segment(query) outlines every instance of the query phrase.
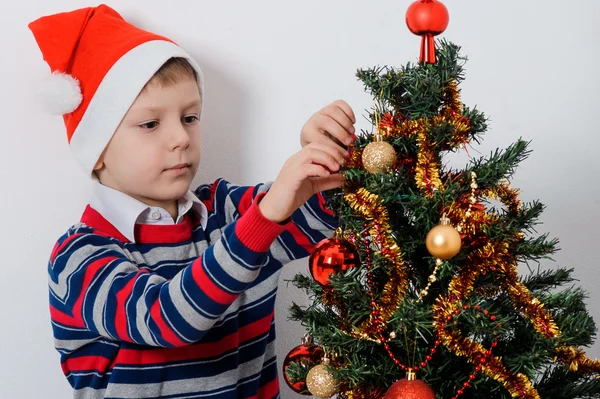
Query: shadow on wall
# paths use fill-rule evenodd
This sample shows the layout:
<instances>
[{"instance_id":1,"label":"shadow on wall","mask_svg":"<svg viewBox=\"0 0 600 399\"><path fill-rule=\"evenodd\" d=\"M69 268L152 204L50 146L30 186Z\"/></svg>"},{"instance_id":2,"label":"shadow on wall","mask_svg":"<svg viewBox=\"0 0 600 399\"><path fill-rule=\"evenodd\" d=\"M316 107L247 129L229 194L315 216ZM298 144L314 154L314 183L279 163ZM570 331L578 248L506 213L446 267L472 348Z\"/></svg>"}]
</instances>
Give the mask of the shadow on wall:
<instances>
[{"instance_id":1,"label":"shadow on wall","mask_svg":"<svg viewBox=\"0 0 600 399\"><path fill-rule=\"evenodd\" d=\"M243 92L242 85L237 84L230 76L223 75L221 68L204 60L192 51L188 52L197 61L202 69L204 77L205 95L201 118L202 136L202 156L198 172L192 184L192 189L203 183L211 183L218 178L223 177L234 184L241 184L243 177L243 143L242 138L247 100L247 93Z\"/></svg>"}]
</instances>

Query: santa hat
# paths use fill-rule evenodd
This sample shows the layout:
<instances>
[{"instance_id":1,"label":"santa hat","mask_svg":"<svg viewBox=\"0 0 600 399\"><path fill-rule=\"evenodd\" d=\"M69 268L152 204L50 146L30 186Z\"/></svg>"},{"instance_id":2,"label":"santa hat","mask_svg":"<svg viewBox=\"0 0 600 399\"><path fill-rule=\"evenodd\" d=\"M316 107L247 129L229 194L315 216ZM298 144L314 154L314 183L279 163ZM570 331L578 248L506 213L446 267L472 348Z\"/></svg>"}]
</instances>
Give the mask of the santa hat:
<instances>
[{"instance_id":1,"label":"santa hat","mask_svg":"<svg viewBox=\"0 0 600 399\"><path fill-rule=\"evenodd\" d=\"M140 29L126 22L116 11L105 5L101 5L43 17L29 24L45 60L51 68L52 75L40 93L49 111L63 115L68 141L76 159L90 176L97 161L126 113L145 85L165 62L174 57L184 57L196 71L199 88L203 95L203 81L200 66L181 48L169 39Z\"/></svg>"}]
</instances>

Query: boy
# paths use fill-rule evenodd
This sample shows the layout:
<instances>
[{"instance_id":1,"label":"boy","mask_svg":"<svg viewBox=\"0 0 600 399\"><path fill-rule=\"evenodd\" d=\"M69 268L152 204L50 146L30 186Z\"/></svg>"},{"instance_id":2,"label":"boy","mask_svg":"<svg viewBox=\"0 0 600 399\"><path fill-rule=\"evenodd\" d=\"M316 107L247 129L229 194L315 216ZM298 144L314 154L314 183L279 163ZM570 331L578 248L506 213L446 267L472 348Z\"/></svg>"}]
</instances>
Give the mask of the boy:
<instances>
[{"instance_id":1,"label":"boy","mask_svg":"<svg viewBox=\"0 0 600 399\"><path fill-rule=\"evenodd\" d=\"M308 255L314 246L337 225L334 216L323 207L322 191L341 186L343 177L336 173L348 152L323 133L349 144L355 119L349 106L340 100L312 116L301 131L302 150L287 160L273 184L237 188L223 180L188 191L200 160L200 116L203 97L202 75L199 67L184 51L168 39L141 30L125 22L117 12L103 5L40 18L29 25L54 76L49 96L54 98L53 109L63 115L71 148L78 161L95 181L94 194L80 221L56 242L49 261L50 308L56 348L61 355L62 368L77 398L273 398L279 395L274 341L275 337L273 312L279 272L285 263Z\"/></svg>"}]
</instances>

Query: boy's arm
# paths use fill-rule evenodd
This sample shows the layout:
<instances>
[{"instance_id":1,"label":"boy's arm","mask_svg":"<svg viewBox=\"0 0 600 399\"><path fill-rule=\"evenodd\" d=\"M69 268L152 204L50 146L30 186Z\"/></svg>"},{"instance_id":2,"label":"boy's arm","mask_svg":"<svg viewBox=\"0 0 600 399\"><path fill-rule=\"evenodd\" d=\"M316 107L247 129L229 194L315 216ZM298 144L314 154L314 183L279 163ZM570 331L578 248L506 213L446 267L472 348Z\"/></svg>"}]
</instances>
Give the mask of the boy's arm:
<instances>
[{"instance_id":1,"label":"boy's arm","mask_svg":"<svg viewBox=\"0 0 600 399\"><path fill-rule=\"evenodd\" d=\"M325 207L326 200L325 193L317 192L292 214L291 219L293 223L289 223L278 237L273 247L272 256L283 264L291 261L309 256L316 244L323 239L331 236L332 232L338 225L338 220L333 212ZM210 202L204 201L209 209L214 209L216 218L221 218L220 223L227 224L244 214L256 196L266 192L270 189L272 182L250 186L236 186L222 179L220 179L211 185L204 185L197 188L195 192L200 199L210 199Z\"/></svg>"},{"instance_id":2,"label":"boy's arm","mask_svg":"<svg viewBox=\"0 0 600 399\"><path fill-rule=\"evenodd\" d=\"M277 238L272 246L271 246L273 257L284 264L294 260L303 258L309 256L318 242L326 238L331 237L334 229L338 227L339 221L334 212L325 207L327 193L319 192L311 197L306 203L295 211L291 216L292 222L286 228Z\"/></svg>"},{"instance_id":3,"label":"boy's arm","mask_svg":"<svg viewBox=\"0 0 600 399\"><path fill-rule=\"evenodd\" d=\"M87 330L116 341L125 341L143 345L166 347L177 347L190 344L200 340L245 288L258 276L260 269L268 260L267 252L274 239L285 229L285 225L272 222L263 217L258 208L259 195L242 216L224 228L222 236L199 257L193 261L170 281L145 270L141 270L127 258L120 245L113 239L84 227L74 230L59 241L52 254L49 265L51 317L53 321L67 328Z\"/></svg>"}]
</instances>

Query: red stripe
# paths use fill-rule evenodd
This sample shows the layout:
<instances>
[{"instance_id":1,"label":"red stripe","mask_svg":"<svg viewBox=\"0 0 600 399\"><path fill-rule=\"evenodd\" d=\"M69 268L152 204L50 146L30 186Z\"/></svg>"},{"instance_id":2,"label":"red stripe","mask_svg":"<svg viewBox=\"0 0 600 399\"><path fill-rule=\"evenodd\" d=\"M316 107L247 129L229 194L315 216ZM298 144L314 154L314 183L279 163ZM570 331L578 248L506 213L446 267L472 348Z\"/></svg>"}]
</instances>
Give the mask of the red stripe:
<instances>
[{"instance_id":1,"label":"red stripe","mask_svg":"<svg viewBox=\"0 0 600 399\"><path fill-rule=\"evenodd\" d=\"M176 334L170 328L163 319L161 311L160 301L156 299L156 302L152 306L150 310L151 317L155 322L161 334L161 337L165 340L171 345L177 347L181 347L187 344L178 338Z\"/></svg>"},{"instance_id":2,"label":"red stripe","mask_svg":"<svg viewBox=\"0 0 600 399\"><path fill-rule=\"evenodd\" d=\"M87 293L87 291L91 282L96 275L98 271L112 261L118 258L115 256L100 259L91 263L86 269L84 278L79 297L78 298L73 307L73 313L76 320L81 320L82 323L84 323L83 314L83 301Z\"/></svg>"},{"instance_id":3,"label":"red stripe","mask_svg":"<svg viewBox=\"0 0 600 399\"><path fill-rule=\"evenodd\" d=\"M83 301L87 293L88 288L91 282L99 270L118 257L106 257L98 260L90 264L86 269L82 285L77 299L73 306L72 311L73 315L72 316L65 313L52 306L50 308L51 318L57 322L69 326L81 328L86 327L82 313L82 309Z\"/></svg>"},{"instance_id":4,"label":"red stripe","mask_svg":"<svg viewBox=\"0 0 600 399\"><path fill-rule=\"evenodd\" d=\"M183 347L171 348L131 349L122 348L119 352L116 359L116 363L120 364L135 365L143 365L180 362L194 360L217 357L226 352L238 347L242 341L251 340L259 336L265 334L270 330L273 317L273 312L271 314L255 322L241 328L236 332L229 335L216 342L202 343L195 344Z\"/></svg>"},{"instance_id":5,"label":"red stripe","mask_svg":"<svg viewBox=\"0 0 600 399\"><path fill-rule=\"evenodd\" d=\"M128 325L130 324L127 319L126 302L132 293L133 287L138 277L142 274L148 273L146 270L141 270L135 274L127 284L116 294L117 304L115 318L115 325L117 336L121 339L126 340L131 342L132 340L128 332Z\"/></svg>"},{"instance_id":6,"label":"red stripe","mask_svg":"<svg viewBox=\"0 0 600 399\"><path fill-rule=\"evenodd\" d=\"M82 320L78 320L71 316L61 311L54 307L55 306L50 305L50 311L51 319L56 322L60 324L72 327L82 328L86 327Z\"/></svg>"},{"instance_id":7,"label":"red stripe","mask_svg":"<svg viewBox=\"0 0 600 399\"><path fill-rule=\"evenodd\" d=\"M147 244L180 244L191 239L193 226L192 225L192 221L188 213L184 217L183 221L179 224L167 225L136 224L134 230L134 234L137 242Z\"/></svg>"},{"instance_id":8,"label":"red stripe","mask_svg":"<svg viewBox=\"0 0 600 399\"><path fill-rule=\"evenodd\" d=\"M212 300L217 303L224 305L230 305L238 296L238 294L230 294L224 291L216 285L206 273L202 264L202 258L198 258L192 265L192 275L198 287Z\"/></svg>"},{"instance_id":9,"label":"red stripe","mask_svg":"<svg viewBox=\"0 0 600 399\"><path fill-rule=\"evenodd\" d=\"M285 230L286 226L292 223L290 217L280 223L276 223L264 217L260 210L258 205L267 193L263 192L255 197L252 204L245 214L236 221L235 228L235 234L241 243L247 248L255 252L266 252L272 244L275 239L281 232Z\"/></svg>"},{"instance_id":10,"label":"red stripe","mask_svg":"<svg viewBox=\"0 0 600 399\"><path fill-rule=\"evenodd\" d=\"M248 398L249 399L270 399L275 397L279 391L279 387L278 376L276 373L275 379L260 387L256 395Z\"/></svg>"},{"instance_id":11,"label":"red stripe","mask_svg":"<svg viewBox=\"0 0 600 399\"><path fill-rule=\"evenodd\" d=\"M291 223L286 227L286 231L290 233L293 237L296 243L302 247L308 252L311 253L316 245L312 243L309 239L298 227L295 223Z\"/></svg>"},{"instance_id":12,"label":"red stripe","mask_svg":"<svg viewBox=\"0 0 600 399\"><path fill-rule=\"evenodd\" d=\"M111 359L100 356L82 356L80 357L71 357L62 362L61 366L64 373L95 370L103 373L109 370L111 366Z\"/></svg>"},{"instance_id":13,"label":"red stripe","mask_svg":"<svg viewBox=\"0 0 600 399\"><path fill-rule=\"evenodd\" d=\"M270 330L271 325L274 313L272 311L271 314L263 318L242 327L238 330L239 340L241 342L249 341L259 336L264 334Z\"/></svg>"},{"instance_id":14,"label":"red stripe","mask_svg":"<svg viewBox=\"0 0 600 399\"><path fill-rule=\"evenodd\" d=\"M253 198L254 187L248 187L242 196L240 200L237 209L238 207L238 212L242 215L249 209L252 204Z\"/></svg>"},{"instance_id":15,"label":"red stripe","mask_svg":"<svg viewBox=\"0 0 600 399\"><path fill-rule=\"evenodd\" d=\"M214 205L216 189L218 188L219 179L211 185L209 198L208 200L204 200L202 201L206 207L209 213L214 211Z\"/></svg>"},{"instance_id":16,"label":"red stripe","mask_svg":"<svg viewBox=\"0 0 600 399\"><path fill-rule=\"evenodd\" d=\"M52 264L54 262L57 255L68 245L75 239L83 235L82 233L78 233L80 234L75 234L68 237L59 245L58 241L54 247L51 253L51 260Z\"/></svg>"}]
</instances>

